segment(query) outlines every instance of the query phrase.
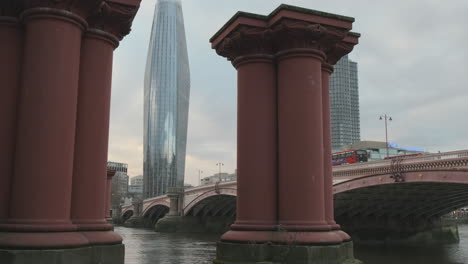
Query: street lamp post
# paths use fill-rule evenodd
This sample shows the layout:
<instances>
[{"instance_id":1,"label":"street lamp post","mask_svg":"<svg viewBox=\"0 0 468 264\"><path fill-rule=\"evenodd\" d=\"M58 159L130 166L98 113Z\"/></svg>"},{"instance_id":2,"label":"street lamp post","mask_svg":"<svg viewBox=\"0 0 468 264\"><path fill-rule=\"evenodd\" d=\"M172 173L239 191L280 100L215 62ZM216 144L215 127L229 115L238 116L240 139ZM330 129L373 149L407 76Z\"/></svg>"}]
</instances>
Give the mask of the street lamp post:
<instances>
[{"instance_id":1,"label":"street lamp post","mask_svg":"<svg viewBox=\"0 0 468 264\"><path fill-rule=\"evenodd\" d=\"M221 167L225 165L224 164L220 162L219 162L216 164L219 168L219 172L218 177L219 175L219 181L217 182L221 182Z\"/></svg>"},{"instance_id":2,"label":"street lamp post","mask_svg":"<svg viewBox=\"0 0 468 264\"><path fill-rule=\"evenodd\" d=\"M203 172L203 171L199 169L198 172L199 186L201 185L201 176L200 176Z\"/></svg>"},{"instance_id":3,"label":"street lamp post","mask_svg":"<svg viewBox=\"0 0 468 264\"><path fill-rule=\"evenodd\" d=\"M386 157L389 157L389 153L388 140L387 121L392 121L392 117L391 117L386 114L380 116L379 120L384 120L385 122L385 130L386 146Z\"/></svg>"}]
</instances>

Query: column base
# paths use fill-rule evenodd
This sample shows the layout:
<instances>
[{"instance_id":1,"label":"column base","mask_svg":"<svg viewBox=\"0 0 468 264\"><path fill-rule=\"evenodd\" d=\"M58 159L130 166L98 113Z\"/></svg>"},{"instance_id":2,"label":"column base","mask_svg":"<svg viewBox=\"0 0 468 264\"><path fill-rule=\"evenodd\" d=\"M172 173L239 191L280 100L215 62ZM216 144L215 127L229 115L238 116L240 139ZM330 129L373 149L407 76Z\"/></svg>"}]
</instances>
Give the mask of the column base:
<instances>
[{"instance_id":1,"label":"column base","mask_svg":"<svg viewBox=\"0 0 468 264\"><path fill-rule=\"evenodd\" d=\"M122 243L122 237L113 231L84 231L82 232L47 232L42 233L36 232L25 232L21 233L17 232L0 232L0 249L24 250L31 249L37 250L48 249L60 250L64 248L80 248L92 245L118 245Z\"/></svg>"},{"instance_id":2,"label":"column base","mask_svg":"<svg viewBox=\"0 0 468 264\"><path fill-rule=\"evenodd\" d=\"M230 230L221 236L221 241L237 243L244 243L248 241L255 243L266 243L287 244L292 243L304 245L333 245L342 243L350 240L349 236L341 230L309 232L311 231L307 231L302 232L298 231L248 231Z\"/></svg>"},{"instance_id":3,"label":"column base","mask_svg":"<svg viewBox=\"0 0 468 264\"><path fill-rule=\"evenodd\" d=\"M217 254L216 259L212 262L215 264L271 264L279 263L284 264L292 263L297 264L362 264L361 261L354 259L352 242L347 242L336 245L317 246L288 244L277 244L265 243L261 244L249 243L240 243L218 242L217 247Z\"/></svg>"},{"instance_id":4,"label":"column base","mask_svg":"<svg viewBox=\"0 0 468 264\"><path fill-rule=\"evenodd\" d=\"M19 264L42 263L67 264L124 264L124 253L125 249L123 244L117 245L95 246L67 249L41 250L28 250L0 249L0 263L5 264Z\"/></svg>"}]
</instances>

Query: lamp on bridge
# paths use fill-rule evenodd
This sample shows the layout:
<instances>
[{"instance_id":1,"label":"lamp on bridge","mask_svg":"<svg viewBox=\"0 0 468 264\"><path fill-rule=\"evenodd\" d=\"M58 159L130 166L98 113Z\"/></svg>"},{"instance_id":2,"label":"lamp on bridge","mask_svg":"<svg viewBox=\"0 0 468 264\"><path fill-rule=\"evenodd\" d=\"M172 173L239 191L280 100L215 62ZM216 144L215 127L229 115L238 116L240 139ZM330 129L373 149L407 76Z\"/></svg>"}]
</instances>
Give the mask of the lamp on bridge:
<instances>
[{"instance_id":1,"label":"lamp on bridge","mask_svg":"<svg viewBox=\"0 0 468 264\"><path fill-rule=\"evenodd\" d=\"M199 169L198 172L198 177L199 181L198 184L201 185L201 175L203 172L203 171Z\"/></svg>"},{"instance_id":2,"label":"lamp on bridge","mask_svg":"<svg viewBox=\"0 0 468 264\"><path fill-rule=\"evenodd\" d=\"M224 164L220 162L219 162L216 164L219 168L219 172L218 177L219 175L219 181L217 182L221 182L221 167L225 165Z\"/></svg>"},{"instance_id":3,"label":"lamp on bridge","mask_svg":"<svg viewBox=\"0 0 468 264\"><path fill-rule=\"evenodd\" d=\"M386 146L386 157L389 157L389 153L388 140L387 121L392 121L392 117L391 117L386 114L380 116L379 120L385 120L385 130Z\"/></svg>"}]
</instances>

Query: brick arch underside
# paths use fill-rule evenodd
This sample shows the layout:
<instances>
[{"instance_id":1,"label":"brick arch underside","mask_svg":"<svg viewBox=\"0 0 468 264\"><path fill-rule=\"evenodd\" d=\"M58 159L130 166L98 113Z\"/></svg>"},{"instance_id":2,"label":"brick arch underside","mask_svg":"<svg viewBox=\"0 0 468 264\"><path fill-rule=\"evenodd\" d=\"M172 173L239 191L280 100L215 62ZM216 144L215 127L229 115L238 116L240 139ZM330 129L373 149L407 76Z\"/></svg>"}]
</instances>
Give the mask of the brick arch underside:
<instances>
[{"instance_id":1,"label":"brick arch underside","mask_svg":"<svg viewBox=\"0 0 468 264\"><path fill-rule=\"evenodd\" d=\"M351 219L367 219L390 218L398 221L407 222L416 221L424 219L434 219L449 213L457 209L468 205L468 171L456 170L458 171L427 171L406 173L402 174L405 182L395 182L393 175L379 175L363 177L350 181L341 183L334 186L334 199L335 217L338 223L348 221Z\"/></svg>"},{"instance_id":2,"label":"brick arch underside","mask_svg":"<svg viewBox=\"0 0 468 264\"><path fill-rule=\"evenodd\" d=\"M199 201L192 206L185 214L187 216L199 216L203 217L210 216L221 216L228 217L232 218L236 216L236 196L223 194L218 194L220 195L215 195L207 197Z\"/></svg>"},{"instance_id":3,"label":"brick arch underside","mask_svg":"<svg viewBox=\"0 0 468 264\"><path fill-rule=\"evenodd\" d=\"M149 225L154 227L154 226L158 220L164 217L169 211L169 207L165 205L159 204L157 204L147 209L143 216L144 216L145 221L149 222L151 224Z\"/></svg>"}]
</instances>

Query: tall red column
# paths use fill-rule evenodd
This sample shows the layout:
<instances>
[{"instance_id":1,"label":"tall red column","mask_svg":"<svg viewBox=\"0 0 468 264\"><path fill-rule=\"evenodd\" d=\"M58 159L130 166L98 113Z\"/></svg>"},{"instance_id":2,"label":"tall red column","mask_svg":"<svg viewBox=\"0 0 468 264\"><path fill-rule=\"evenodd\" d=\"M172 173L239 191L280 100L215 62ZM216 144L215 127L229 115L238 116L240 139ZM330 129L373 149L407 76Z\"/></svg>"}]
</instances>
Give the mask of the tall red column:
<instances>
[{"instance_id":1,"label":"tall red column","mask_svg":"<svg viewBox=\"0 0 468 264\"><path fill-rule=\"evenodd\" d=\"M1 173L0 176L0 222L5 221L8 217L10 197L10 190L13 171L13 158L15 145L16 123L16 108L20 77L22 45L21 38L21 27L17 18L13 16L2 16L0 15L0 90L1 94L0 99L0 122L1 126L0 133L0 168Z\"/></svg>"},{"instance_id":2,"label":"tall red column","mask_svg":"<svg viewBox=\"0 0 468 264\"><path fill-rule=\"evenodd\" d=\"M339 53L335 53L336 47L347 35L352 26L353 18L285 5L281 5L268 16L239 12L210 40L219 55L232 59L238 70L238 159L237 221L218 243L216 263L238 263L268 261L285 261L282 250L290 251L289 245L294 244L297 250L288 257L288 262L305 262L341 263L353 259L352 244L347 236L333 220L333 204L330 154L329 115L328 75L321 71L323 63L328 62L328 56L333 50L333 56L339 59ZM261 63L253 56L265 50L269 51L267 55L273 54L273 60ZM276 86L276 96L267 95L264 91L272 91L271 86ZM254 30L260 38L251 37ZM260 214L268 214L268 218L261 218ZM262 223L262 225L248 225L248 223ZM276 188L272 196L268 191ZM270 223L277 227L270 230ZM323 255L324 248L330 252ZM277 208L270 207L272 202ZM248 56L242 51L249 51Z\"/></svg>"},{"instance_id":3,"label":"tall red column","mask_svg":"<svg viewBox=\"0 0 468 264\"><path fill-rule=\"evenodd\" d=\"M18 121L17 140L15 158L15 178L12 186L11 205L10 209L9 230L52 231L71 231L77 228L70 222L70 211L72 184L73 156L79 69L81 36L86 23L82 18L70 12L48 8L34 8L23 12L23 19L25 26L23 69Z\"/></svg>"},{"instance_id":4,"label":"tall red column","mask_svg":"<svg viewBox=\"0 0 468 264\"><path fill-rule=\"evenodd\" d=\"M276 69L270 46L266 45L260 48L254 44L254 48L244 49L240 46L230 44L245 41L249 43L260 43L266 41L267 33L261 28L251 28L239 31L218 48L218 53L227 55L237 69L238 83L237 148L237 192L241 194L237 196L237 214L235 223L231 227L231 231L223 235L222 240L241 241L249 240L254 241L259 239L254 233L242 231L263 230L276 230L277 226L277 132L276 107L277 103L276 76Z\"/></svg>"},{"instance_id":5,"label":"tall red column","mask_svg":"<svg viewBox=\"0 0 468 264\"><path fill-rule=\"evenodd\" d=\"M232 230L275 230L277 222L277 210L276 206L277 194L277 159L276 155L277 143L277 136L276 131L277 123L275 118L276 112L276 71L272 55L252 55L239 58L234 61L238 74L238 97L237 154L238 184L237 191L244 195L237 198L237 220L232 226Z\"/></svg>"},{"instance_id":6,"label":"tall red column","mask_svg":"<svg viewBox=\"0 0 468 264\"><path fill-rule=\"evenodd\" d=\"M324 170L323 165L324 159L322 113L322 95L321 64L326 55L318 50L310 49L290 49L278 54L278 102L279 158L279 194L281 198L279 202L279 222L286 230L299 230L322 231L331 229L325 220L324 195Z\"/></svg>"},{"instance_id":7,"label":"tall red column","mask_svg":"<svg viewBox=\"0 0 468 264\"><path fill-rule=\"evenodd\" d=\"M329 86L330 82L330 76L333 71L333 66L324 62L322 65L322 102L323 124L323 138L324 160L324 191L326 199L325 200L326 205L325 208L325 218L327 223L331 225L333 229L339 229L339 227L334 220L333 191L332 167L331 148L331 127L330 96L330 90Z\"/></svg>"},{"instance_id":8,"label":"tall red column","mask_svg":"<svg viewBox=\"0 0 468 264\"><path fill-rule=\"evenodd\" d=\"M336 230L337 234L345 241L351 240L351 236L340 230L340 226L335 222L334 217L333 183L331 152L331 118L330 107L331 109L330 100L330 78L333 71L333 65L335 65L341 57L351 52L353 48L358 42L360 34L351 32L349 32L343 40L339 42L333 47L327 50L327 60L322 65L322 70L323 110L323 115L324 153L325 157L324 162L324 174L325 180L324 184L326 209L325 212L327 222L331 225L332 229Z\"/></svg>"},{"instance_id":9,"label":"tall red column","mask_svg":"<svg viewBox=\"0 0 468 264\"><path fill-rule=\"evenodd\" d=\"M105 221L107 175L107 158L109 123L112 68L113 52L119 41L114 35L101 30L93 29L87 31L82 41L78 101L75 145L72 202L72 209L71 214L73 223L77 225L79 230L109 230L113 227Z\"/></svg>"}]
</instances>

